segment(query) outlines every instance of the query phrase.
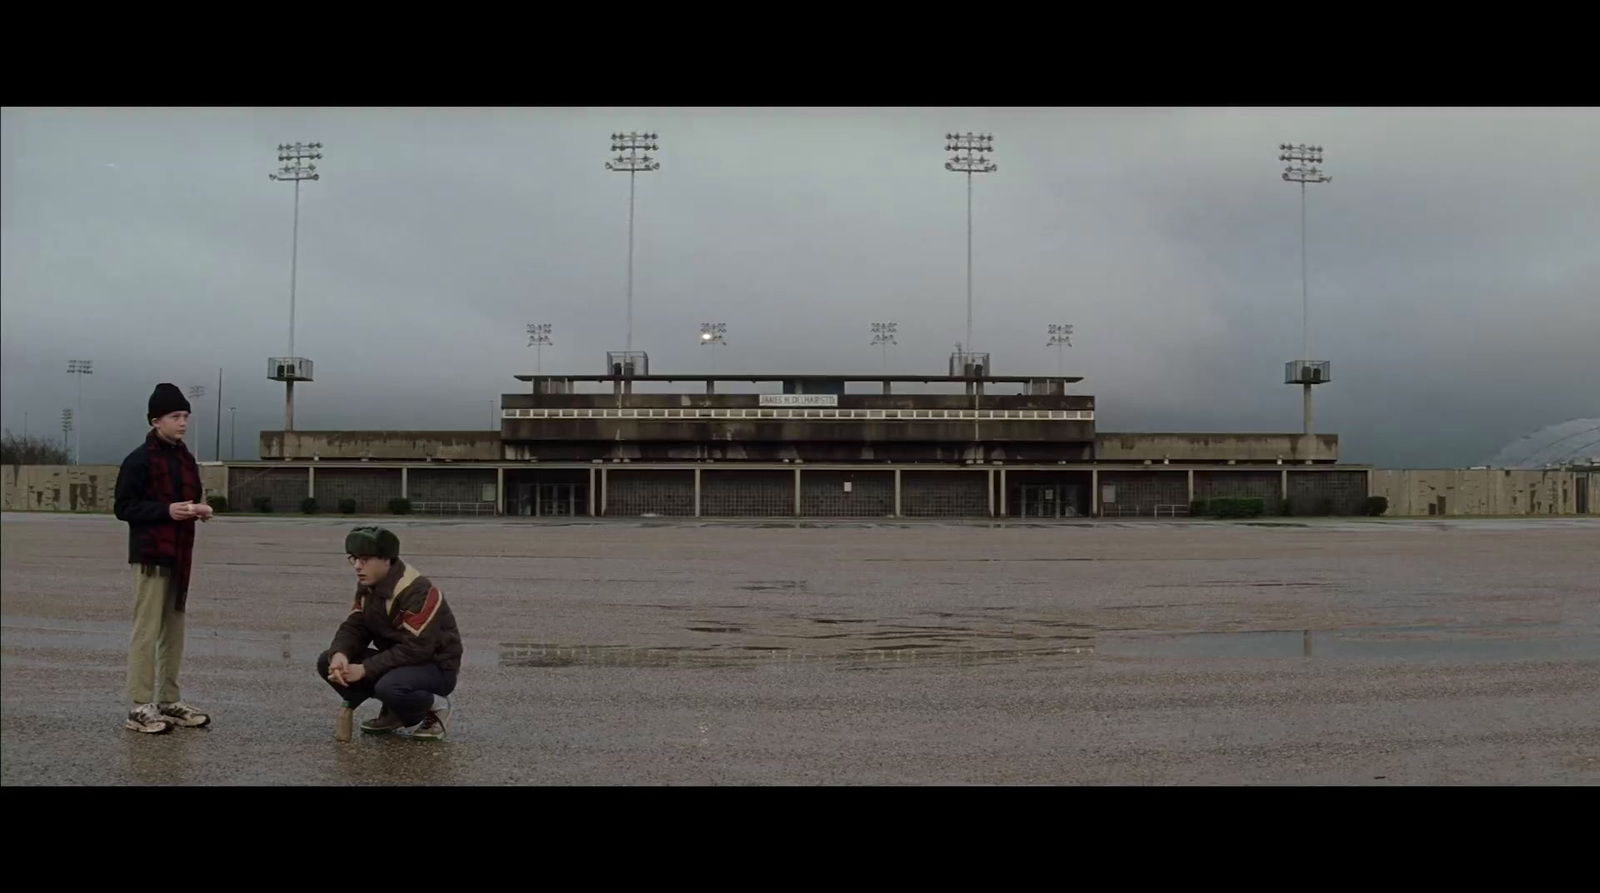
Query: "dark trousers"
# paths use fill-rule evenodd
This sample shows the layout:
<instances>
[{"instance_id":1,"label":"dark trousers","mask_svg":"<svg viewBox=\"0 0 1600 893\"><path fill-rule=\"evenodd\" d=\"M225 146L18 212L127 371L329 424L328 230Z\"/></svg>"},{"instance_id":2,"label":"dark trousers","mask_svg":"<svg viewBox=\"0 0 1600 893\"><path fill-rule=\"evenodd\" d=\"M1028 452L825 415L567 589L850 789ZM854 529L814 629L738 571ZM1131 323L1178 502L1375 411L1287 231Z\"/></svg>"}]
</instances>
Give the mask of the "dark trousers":
<instances>
[{"instance_id":1,"label":"dark trousers","mask_svg":"<svg viewBox=\"0 0 1600 893\"><path fill-rule=\"evenodd\" d=\"M434 695L449 696L456 686L458 672L444 670L434 663L395 667L374 680L370 675L353 684L341 687L327 680L332 653L328 650L319 657L317 666L318 676L326 682L352 707L357 707L370 698L375 698L409 727L421 722L432 707ZM369 647L363 655L349 657L352 664L360 663L379 652Z\"/></svg>"}]
</instances>

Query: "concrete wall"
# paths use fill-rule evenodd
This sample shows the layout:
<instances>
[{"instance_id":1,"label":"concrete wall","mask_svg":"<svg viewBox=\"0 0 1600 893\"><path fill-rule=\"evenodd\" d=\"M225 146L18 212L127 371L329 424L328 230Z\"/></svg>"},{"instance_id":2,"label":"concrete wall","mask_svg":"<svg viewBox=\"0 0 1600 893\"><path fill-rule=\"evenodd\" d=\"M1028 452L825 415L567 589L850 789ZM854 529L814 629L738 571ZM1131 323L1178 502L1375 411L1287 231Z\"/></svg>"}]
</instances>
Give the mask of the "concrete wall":
<instances>
[{"instance_id":1,"label":"concrete wall","mask_svg":"<svg viewBox=\"0 0 1600 893\"><path fill-rule=\"evenodd\" d=\"M1274 462L1280 458L1287 462L1335 462L1338 457L1338 436L1333 434L1314 434L1309 437L1297 434L1167 433L1115 433L1101 432L1095 435L1095 459L1099 461L1133 461L1169 459L1174 462L1217 462L1231 460L1243 462Z\"/></svg>"},{"instance_id":2,"label":"concrete wall","mask_svg":"<svg viewBox=\"0 0 1600 893\"><path fill-rule=\"evenodd\" d=\"M498 431L262 431L260 437L260 455L262 459L369 459L379 461L411 460L496 461L502 457Z\"/></svg>"},{"instance_id":3,"label":"concrete wall","mask_svg":"<svg viewBox=\"0 0 1600 893\"><path fill-rule=\"evenodd\" d=\"M1388 498L1388 516L1529 515L1571 514L1578 509L1577 489L1581 485L1588 489L1588 513L1600 515L1600 471L1581 473L1565 470L1441 469L1437 470L1376 470L1372 472L1372 494Z\"/></svg>"},{"instance_id":4,"label":"concrete wall","mask_svg":"<svg viewBox=\"0 0 1600 893\"><path fill-rule=\"evenodd\" d=\"M6 511L114 512L115 481L120 469L115 465L43 466L25 466L0 467L0 498ZM227 468L222 466L202 465L200 469L202 484L207 495L227 492Z\"/></svg>"}]
</instances>

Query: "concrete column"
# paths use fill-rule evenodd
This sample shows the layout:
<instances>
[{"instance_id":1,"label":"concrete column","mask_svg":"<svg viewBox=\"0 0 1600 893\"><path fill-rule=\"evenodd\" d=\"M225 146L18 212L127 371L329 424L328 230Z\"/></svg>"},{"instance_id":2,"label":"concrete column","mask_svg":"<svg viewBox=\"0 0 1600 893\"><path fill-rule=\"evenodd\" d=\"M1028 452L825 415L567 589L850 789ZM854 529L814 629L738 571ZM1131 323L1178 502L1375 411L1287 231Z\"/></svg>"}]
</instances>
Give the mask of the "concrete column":
<instances>
[{"instance_id":1,"label":"concrete column","mask_svg":"<svg viewBox=\"0 0 1600 893\"><path fill-rule=\"evenodd\" d=\"M591 467L588 472L589 478L587 504L588 502L588 513L591 518L597 516L596 472L595 468Z\"/></svg>"},{"instance_id":2,"label":"concrete column","mask_svg":"<svg viewBox=\"0 0 1600 893\"><path fill-rule=\"evenodd\" d=\"M715 383L709 379L705 384L705 394L709 396L715 394Z\"/></svg>"},{"instance_id":3,"label":"concrete column","mask_svg":"<svg viewBox=\"0 0 1600 893\"><path fill-rule=\"evenodd\" d=\"M1007 473L1005 468L1001 468L999 474L999 491L1000 513L1000 517L1006 517L1008 513L1008 500Z\"/></svg>"},{"instance_id":4,"label":"concrete column","mask_svg":"<svg viewBox=\"0 0 1600 893\"><path fill-rule=\"evenodd\" d=\"M1091 516L1096 517L1100 516L1100 492L1098 478L1098 469L1096 468L1091 470Z\"/></svg>"},{"instance_id":5,"label":"concrete column","mask_svg":"<svg viewBox=\"0 0 1600 893\"><path fill-rule=\"evenodd\" d=\"M897 518L903 517L902 508L902 474L901 469L897 468L894 471L894 516Z\"/></svg>"},{"instance_id":6,"label":"concrete column","mask_svg":"<svg viewBox=\"0 0 1600 893\"><path fill-rule=\"evenodd\" d=\"M408 498L408 467L402 465L401 472L401 498Z\"/></svg>"},{"instance_id":7,"label":"concrete column","mask_svg":"<svg viewBox=\"0 0 1600 893\"><path fill-rule=\"evenodd\" d=\"M996 513L995 484L995 475L993 469L989 469L987 473L988 507L988 513L990 517L994 517Z\"/></svg>"},{"instance_id":8,"label":"concrete column","mask_svg":"<svg viewBox=\"0 0 1600 893\"><path fill-rule=\"evenodd\" d=\"M1187 471L1187 492L1189 505L1192 506L1195 500L1194 471L1192 468Z\"/></svg>"},{"instance_id":9,"label":"concrete column","mask_svg":"<svg viewBox=\"0 0 1600 893\"><path fill-rule=\"evenodd\" d=\"M600 471L601 487L600 515L604 516L607 514L609 498L609 469L602 467Z\"/></svg>"},{"instance_id":10,"label":"concrete column","mask_svg":"<svg viewBox=\"0 0 1600 893\"><path fill-rule=\"evenodd\" d=\"M1287 468L1281 470L1280 493L1280 498L1286 503L1289 497L1288 476Z\"/></svg>"},{"instance_id":11,"label":"concrete column","mask_svg":"<svg viewBox=\"0 0 1600 893\"><path fill-rule=\"evenodd\" d=\"M794 516L798 517L801 516L801 477L802 471L798 467L794 469Z\"/></svg>"},{"instance_id":12,"label":"concrete column","mask_svg":"<svg viewBox=\"0 0 1600 893\"><path fill-rule=\"evenodd\" d=\"M888 396L892 395L892 384L888 381L884 381L882 384L882 393L884 396Z\"/></svg>"},{"instance_id":13,"label":"concrete column","mask_svg":"<svg viewBox=\"0 0 1600 893\"><path fill-rule=\"evenodd\" d=\"M1369 498L1375 495L1373 491L1373 469L1370 468L1365 471L1366 490L1366 494Z\"/></svg>"},{"instance_id":14,"label":"concrete column","mask_svg":"<svg viewBox=\"0 0 1600 893\"><path fill-rule=\"evenodd\" d=\"M701 517L701 504L702 482L701 469L697 468L693 469L694 487L694 517L698 518ZM710 386L708 382L708 390Z\"/></svg>"},{"instance_id":15,"label":"concrete column","mask_svg":"<svg viewBox=\"0 0 1600 893\"><path fill-rule=\"evenodd\" d=\"M307 496L311 498L315 498L315 466L308 466L308 477Z\"/></svg>"},{"instance_id":16,"label":"concrete column","mask_svg":"<svg viewBox=\"0 0 1600 893\"><path fill-rule=\"evenodd\" d=\"M497 480L496 486L497 498L496 514L503 516L505 513L505 490L504 467L496 468Z\"/></svg>"}]
</instances>

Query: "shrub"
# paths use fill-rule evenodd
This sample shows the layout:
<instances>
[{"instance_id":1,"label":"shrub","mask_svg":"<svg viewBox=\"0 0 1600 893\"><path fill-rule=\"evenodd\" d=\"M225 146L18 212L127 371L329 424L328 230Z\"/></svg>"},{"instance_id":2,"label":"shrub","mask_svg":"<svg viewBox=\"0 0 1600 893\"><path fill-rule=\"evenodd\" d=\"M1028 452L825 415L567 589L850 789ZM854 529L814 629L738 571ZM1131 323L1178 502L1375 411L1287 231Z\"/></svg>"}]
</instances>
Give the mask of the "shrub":
<instances>
[{"instance_id":1,"label":"shrub","mask_svg":"<svg viewBox=\"0 0 1600 893\"><path fill-rule=\"evenodd\" d=\"M266 496L257 496L252 499L252 504L255 510L260 513L269 513L273 512L273 507L271 498Z\"/></svg>"},{"instance_id":2,"label":"shrub","mask_svg":"<svg viewBox=\"0 0 1600 893\"><path fill-rule=\"evenodd\" d=\"M1211 515L1218 518L1235 518L1258 517L1264 512L1265 504L1264 500L1259 498L1217 498L1209 501L1209 507Z\"/></svg>"},{"instance_id":3,"label":"shrub","mask_svg":"<svg viewBox=\"0 0 1600 893\"><path fill-rule=\"evenodd\" d=\"M1208 500L1194 500L1191 505L1190 517L1204 517L1208 512Z\"/></svg>"},{"instance_id":4,"label":"shrub","mask_svg":"<svg viewBox=\"0 0 1600 893\"><path fill-rule=\"evenodd\" d=\"M207 504L217 513L225 513L228 509L228 500L225 495L215 494L206 498Z\"/></svg>"},{"instance_id":5,"label":"shrub","mask_svg":"<svg viewBox=\"0 0 1600 893\"><path fill-rule=\"evenodd\" d=\"M357 511L358 505L356 499L344 498L339 501L338 506L340 513L347 515L352 515Z\"/></svg>"},{"instance_id":6,"label":"shrub","mask_svg":"<svg viewBox=\"0 0 1600 893\"><path fill-rule=\"evenodd\" d=\"M1369 516L1380 516L1386 513L1388 506L1388 501L1386 497L1380 496L1370 496L1365 499L1363 509L1365 514Z\"/></svg>"},{"instance_id":7,"label":"shrub","mask_svg":"<svg viewBox=\"0 0 1600 893\"><path fill-rule=\"evenodd\" d=\"M389 500L388 504L390 513L398 515L405 515L411 513L411 502L408 498L397 497Z\"/></svg>"},{"instance_id":8,"label":"shrub","mask_svg":"<svg viewBox=\"0 0 1600 893\"><path fill-rule=\"evenodd\" d=\"M320 513L320 507L317 500L313 497L307 497L301 500L300 505L302 513L309 515Z\"/></svg>"}]
</instances>

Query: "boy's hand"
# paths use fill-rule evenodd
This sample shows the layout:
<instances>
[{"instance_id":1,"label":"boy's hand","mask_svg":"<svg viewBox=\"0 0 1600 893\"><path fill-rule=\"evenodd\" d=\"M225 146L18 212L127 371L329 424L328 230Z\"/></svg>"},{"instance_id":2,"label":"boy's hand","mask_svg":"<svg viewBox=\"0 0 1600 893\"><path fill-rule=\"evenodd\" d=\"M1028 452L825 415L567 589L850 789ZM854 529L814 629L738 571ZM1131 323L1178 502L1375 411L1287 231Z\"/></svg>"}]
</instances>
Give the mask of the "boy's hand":
<instances>
[{"instance_id":1,"label":"boy's hand","mask_svg":"<svg viewBox=\"0 0 1600 893\"><path fill-rule=\"evenodd\" d=\"M343 668L342 678L346 685L351 684L361 681L365 676L365 672L362 664L350 664Z\"/></svg>"},{"instance_id":2,"label":"boy's hand","mask_svg":"<svg viewBox=\"0 0 1600 893\"><path fill-rule=\"evenodd\" d=\"M335 653L330 659L328 678L333 684L343 687L349 684L345 674L349 666L348 658L343 653Z\"/></svg>"}]
</instances>

